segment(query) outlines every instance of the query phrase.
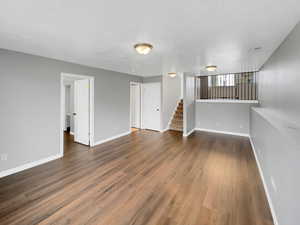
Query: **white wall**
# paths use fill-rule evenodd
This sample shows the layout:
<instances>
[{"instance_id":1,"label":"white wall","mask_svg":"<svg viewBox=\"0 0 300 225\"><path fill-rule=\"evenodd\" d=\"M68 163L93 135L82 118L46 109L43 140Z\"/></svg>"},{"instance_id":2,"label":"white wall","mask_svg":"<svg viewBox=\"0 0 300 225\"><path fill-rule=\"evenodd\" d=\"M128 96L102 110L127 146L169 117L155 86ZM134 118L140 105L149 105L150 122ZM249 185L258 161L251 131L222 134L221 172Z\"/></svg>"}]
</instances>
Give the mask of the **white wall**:
<instances>
[{"instance_id":1,"label":"white wall","mask_svg":"<svg viewBox=\"0 0 300 225\"><path fill-rule=\"evenodd\" d=\"M177 76L173 78L165 74L162 78L162 129L164 130L168 128L169 123L172 118L174 113L181 98L181 77L177 75Z\"/></svg>"},{"instance_id":2,"label":"white wall","mask_svg":"<svg viewBox=\"0 0 300 225\"><path fill-rule=\"evenodd\" d=\"M224 132L241 134L242 135L249 135L249 131L250 109L253 104L243 103L220 103L212 102L214 103L202 102L196 102L196 128L202 130L208 130Z\"/></svg>"},{"instance_id":3,"label":"white wall","mask_svg":"<svg viewBox=\"0 0 300 225\"><path fill-rule=\"evenodd\" d=\"M159 76L155 76L145 77L142 78L142 82L145 83L161 82L162 82L162 77L160 74Z\"/></svg>"},{"instance_id":4,"label":"white wall","mask_svg":"<svg viewBox=\"0 0 300 225\"><path fill-rule=\"evenodd\" d=\"M270 58L261 70L259 74L259 98L262 106L251 111L250 129L251 137L263 174L265 182L272 204L279 225L298 225L300 220L300 204L300 194L299 196L300 184L299 174L300 168L300 92L299 86L300 82L300 24L298 24L292 32Z\"/></svg>"},{"instance_id":5,"label":"white wall","mask_svg":"<svg viewBox=\"0 0 300 225\"><path fill-rule=\"evenodd\" d=\"M184 92L183 90L184 98L183 97L184 105L184 125L183 134L184 136L190 134L195 128L196 121L195 112L195 78L192 74L184 73L183 78L183 84Z\"/></svg>"}]
</instances>

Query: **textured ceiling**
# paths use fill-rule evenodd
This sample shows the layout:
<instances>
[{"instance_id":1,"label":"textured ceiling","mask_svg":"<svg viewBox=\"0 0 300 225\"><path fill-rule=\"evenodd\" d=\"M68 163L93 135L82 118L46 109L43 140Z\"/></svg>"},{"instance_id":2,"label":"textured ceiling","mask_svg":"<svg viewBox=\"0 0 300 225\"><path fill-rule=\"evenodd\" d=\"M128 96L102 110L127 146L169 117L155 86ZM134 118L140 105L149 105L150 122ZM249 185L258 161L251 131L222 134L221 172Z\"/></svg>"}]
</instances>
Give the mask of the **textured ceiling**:
<instances>
[{"instance_id":1,"label":"textured ceiling","mask_svg":"<svg viewBox=\"0 0 300 225\"><path fill-rule=\"evenodd\" d=\"M159 75L168 72L205 72L204 67L208 64L214 64L218 66L218 73L257 70L279 45L300 19L300 0L197 0L181 1L169 0L157 1L83 0L28 0L24 1L14 0L2 0L0 10L0 48L8 49L62 60L96 67L143 76ZM153 50L148 56L139 55L133 50L133 45L139 42L149 42L155 46ZM263 47L259 50L253 50L257 47Z\"/></svg>"}]
</instances>

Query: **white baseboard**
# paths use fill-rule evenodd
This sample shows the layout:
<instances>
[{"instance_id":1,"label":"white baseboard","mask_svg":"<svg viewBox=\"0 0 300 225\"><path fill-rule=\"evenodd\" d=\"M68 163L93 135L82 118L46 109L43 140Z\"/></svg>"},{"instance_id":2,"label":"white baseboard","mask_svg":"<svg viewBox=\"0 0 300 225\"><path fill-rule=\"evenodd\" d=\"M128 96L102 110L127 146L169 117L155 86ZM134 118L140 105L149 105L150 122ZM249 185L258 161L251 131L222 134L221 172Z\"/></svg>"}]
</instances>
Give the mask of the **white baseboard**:
<instances>
[{"instance_id":1,"label":"white baseboard","mask_svg":"<svg viewBox=\"0 0 300 225\"><path fill-rule=\"evenodd\" d=\"M186 133L183 134L183 137L187 137L192 134L195 130L196 129L192 129L190 132Z\"/></svg>"},{"instance_id":2,"label":"white baseboard","mask_svg":"<svg viewBox=\"0 0 300 225\"><path fill-rule=\"evenodd\" d=\"M10 169L0 172L0 178L16 173L38 166L57 159L63 157L63 155L62 154L58 154L53 156L52 156L39 160L33 162L27 163L23 165Z\"/></svg>"},{"instance_id":3,"label":"white baseboard","mask_svg":"<svg viewBox=\"0 0 300 225\"><path fill-rule=\"evenodd\" d=\"M167 129L160 130L161 133L165 132L169 130L169 127L165 128Z\"/></svg>"},{"instance_id":4,"label":"white baseboard","mask_svg":"<svg viewBox=\"0 0 300 225\"><path fill-rule=\"evenodd\" d=\"M70 130L70 135L73 135L74 137L74 132L71 132Z\"/></svg>"},{"instance_id":5,"label":"white baseboard","mask_svg":"<svg viewBox=\"0 0 300 225\"><path fill-rule=\"evenodd\" d=\"M105 139L104 139L100 141L94 142L92 146L94 146L105 143L106 142L119 138L123 136L129 135L131 132L132 131L127 131L127 132L119 134L120 135L116 135L112 137Z\"/></svg>"},{"instance_id":6,"label":"white baseboard","mask_svg":"<svg viewBox=\"0 0 300 225\"><path fill-rule=\"evenodd\" d=\"M265 192L267 196L268 203L270 208L273 219L274 225L279 225L275 212L275 211L270 194L268 190L264 176L262 169L262 168L258 159L257 153L252 140L251 136L249 137L251 145L255 158L259 170L260 176L262 180Z\"/></svg>"},{"instance_id":7,"label":"white baseboard","mask_svg":"<svg viewBox=\"0 0 300 225\"><path fill-rule=\"evenodd\" d=\"M233 135L238 136L249 137L249 134L243 133L230 132L226 131L222 131L209 129L199 128L195 128L195 130L200 131L211 132L215 133L219 133Z\"/></svg>"}]
</instances>

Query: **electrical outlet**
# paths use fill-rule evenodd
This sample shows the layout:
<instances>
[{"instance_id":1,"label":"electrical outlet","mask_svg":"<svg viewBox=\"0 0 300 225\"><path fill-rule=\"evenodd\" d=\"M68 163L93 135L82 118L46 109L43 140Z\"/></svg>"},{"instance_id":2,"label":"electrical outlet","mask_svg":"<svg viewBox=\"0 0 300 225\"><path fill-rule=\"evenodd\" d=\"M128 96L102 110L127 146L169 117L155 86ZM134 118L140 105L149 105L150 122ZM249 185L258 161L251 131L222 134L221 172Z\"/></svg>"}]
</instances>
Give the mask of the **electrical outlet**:
<instances>
[{"instance_id":1,"label":"electrical outlet","mask_svg":"<svg viewBox=\"0 0 300 225\"><path fill-rule=\"evenodd\" d=\"M272 186L275 191L276 193L277 191L277 187L273 177L271 175L271 182Z\"/></svg>"},{"instance_id":2,"label":"electrical outlet","mask_svg":"<svg viewBox=\"0 0 300 225\"><path fill-rule=\"evenodd\" d=\"M4 154L0 154L0 161L6 161L8 157L8 154L2 153Z\"/></svg>"}]
</instances>

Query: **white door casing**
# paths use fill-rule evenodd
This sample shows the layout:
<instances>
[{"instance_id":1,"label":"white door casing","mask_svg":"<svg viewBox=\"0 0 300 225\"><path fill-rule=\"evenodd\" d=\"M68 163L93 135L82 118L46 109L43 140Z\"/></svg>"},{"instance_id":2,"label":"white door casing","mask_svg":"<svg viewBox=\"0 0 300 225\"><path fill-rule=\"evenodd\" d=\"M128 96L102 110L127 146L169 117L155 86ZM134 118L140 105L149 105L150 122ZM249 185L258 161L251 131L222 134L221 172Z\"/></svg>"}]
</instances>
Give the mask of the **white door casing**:
<instances>
[{"instance_id":1,"label":"white door casing","mask_svg":"<svg viewBox=\"0 0 300 225\"><path fill-rule=\"evenodd\" d=\"M155 83L144 83L142 86L142 128L160 131L161 129L161 83L157 82Z\"/></svg>"},{"instance_id":2,"label":"white door casing","mask_svg":"<svg viewBox=\"0 0 300 225\"><path fill-rule=\"evenodd\" d=\"M90 83L89 79L83 79L81 80L75 80L74 85L74 95L75 99L74 104L75 113L74 118L74 141L82 144L89 145L90 143L90 133L89 135L90 127Z\"/></svg>"}]
</instances>

